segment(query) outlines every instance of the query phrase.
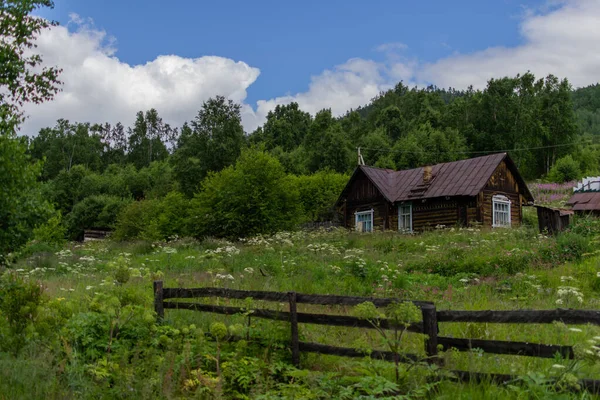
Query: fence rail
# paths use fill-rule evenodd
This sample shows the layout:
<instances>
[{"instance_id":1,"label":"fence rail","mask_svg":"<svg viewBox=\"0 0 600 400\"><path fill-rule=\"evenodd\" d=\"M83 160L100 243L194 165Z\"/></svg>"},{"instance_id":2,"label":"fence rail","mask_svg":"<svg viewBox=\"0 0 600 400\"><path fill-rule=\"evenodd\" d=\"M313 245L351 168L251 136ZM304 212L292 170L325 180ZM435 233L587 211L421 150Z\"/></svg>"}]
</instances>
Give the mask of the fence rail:
<instances>
[{"instance_id":1,"label":"fence rail","mask_svg":"<svg viewBox=\"0 0 600 400\"><path fill-rule=\"evenodd\" d=\"M163 281L154 281L155 310L159 319L164 319L164 309L178 309L199 311L230 315L248 312L245 308L196 303L192 302L166 301L164 299L184 299L214 297L234 299L251 299L288 304L288 311L261 309L252 310L252 317L289 322L291 330L291 342L292 362L299 367L300 352L312 352L349 357L364 357L365 353L349 348L313 343L300 342L298 328L299 323L374 329L373 325L367 320L345 315L302 313L297 311L297 304L353 306L369 301L374 303L376 307L384 307L396 302L410 301L392 298L378 298L351 296L323 295L304 294L293 292L251 291L209 287L203 288L163 288ZM600 310L574 310L568 309L546 310L486 311L455 311L451 310L437 311L434 303L430 302L409 300L422 309L422 322L410 325L407 331L426 334L424 343L428 362L438 362L438 346L445 350L452 348L461 351L471 351L478 348L486 353L547 358L554 358L558 353L564 358L574 358L573 346L554 345L507 341L444 337L439 335L438 323L465 322L485 323L546 324L558 321L568 324L591 324L600 325ZM500 374L488 374L466 371L451 371L458 380L464 381L488 379L503 381L515 380L516 376ZM395 354L391 352L374 350L368 356L379 359L392 360L397 356L402 360L419 361L419 356L412 354ZM600 380L588 380L580 380L581 386L592 392L600 394ZM377 325L384 330L398 328L388 320L380 319Z\"/></svg>"}]
</instances>

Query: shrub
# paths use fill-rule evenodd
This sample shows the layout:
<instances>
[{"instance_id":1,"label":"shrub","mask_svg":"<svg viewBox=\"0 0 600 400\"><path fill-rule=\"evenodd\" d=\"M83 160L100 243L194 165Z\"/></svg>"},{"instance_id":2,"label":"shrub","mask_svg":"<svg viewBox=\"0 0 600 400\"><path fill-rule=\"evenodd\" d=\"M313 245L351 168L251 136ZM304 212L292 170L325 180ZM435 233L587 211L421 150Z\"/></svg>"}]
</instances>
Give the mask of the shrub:
<instances>
[{"instance_id":1,"label":"shrub","mask_svg":"<svg viewBox=\"0 0 600 400\"><path fill-rule=\"evenodd\" d=\"M187 235L189 201L183 194L176 192L170 192L166 197L160 200L156 199L137 201L130 204L122 210L121 214L118 216L114 236L118 240L130 239L157 240L162 240L177 236L181 237Z\"/></svg>"},{"instance_id":2,"label":"shrub","mask_svg":"<svg viewBox=\"0 0 600 400\"><path fill-rule=\"evenodd\" d=\"M161 200L159 208L159 214L157 218L158 230L163 238L167 238L177 236L182 237L187 235L187 221L189 209L189 201L182 193L176 192L170 192Z\"/></svg>"},{"instance_id":3,"label":"shrub","mask_svg":"<svg viewBox=\"0 0 600 400\"><path fill-rule=\"evenodd\" d=\"M5 318L8 323L8 330L7 334L3 334L0 325L0 348L17 352L22 348L26 341L25 330L35 319L42 301L43 287L36 283L24 281L16 275L6 274L0 280L0 313Z\"/></svg>"},{"instance_id":4,"label":"shrub","mask_svg":"<svg viewBox=\"0 0 600 400\"><path fill-rule=\"evenodd\" d=\"M81 238L83 234L84 229L95 228L100 228L113 229L116 223L117 217L122 209L131 201L117 197L105 195L96 195L87 197L75 205L71 213L67 216L66 221L69 236L74 239Z\"/></svg>"},{"instance_id":5,"label":"shrub","mask_svg":"<svg viewBox=\"0 0 600 400\"><path fill-rule=\"evenodd\" d=\"M348 181L347 175L329 171L320 171L312 175L308 175L298 176L294 178L294 185L298 188L303 215L302 219L306 221L321 221L332 220L335 215L333 208L335 202Z\"/></svg>"},{"instance_id":6,"label":"shrub","mask_svg":"<svg viewBox=\"0 0 600 400\"><path fill-rule=\"evenodd\" d=\"M300 210L298 204L299 196L292 179L286 175L279 161L270 155L258 150L245 150L235 165L208 176L202 184L202 191L195 196L190 205L190 231L197 237L211 236L222 237L240 237L251 236L263 233L273 233L294 228L299 218Z\"/></svg>"},{"instance_id":7,"label":"shrub","mask_svg":"<svg viewBox=\"0 0 600 400\"><path fill-rule=\"evenodd\" d=\"M55 245L59 246L65 243L66 232L66 228L63 224L61 212L58 212L45 223L37 227L33 231L33 241L44 243L51 245Z\"/></svg>"},{"instance_id":8,"label":"shrub","mask_svg":"<svg viewBox=\"0 0 600 400\"><path fill-rule=\"evenodd\" d=\"M588 238L584 236L574 232L565 232L558 235L557 240L557 244L560 254L566 259L581 259L583 255L591 250L591 245Z\"/></svg>"},{"instance_id":9,"label":"shrub","mask_svg":"<svg viewBox=\"0 0 600 400\"><path fill-rule=\"evenodd\" d=\"M142 201L136 201L131 203L121 211L117 219L116 226L113 238L120 240L138 238L148 240L161 240L161 235L158 226L158 216L160 208L160 200L144 200Z\"/></svg>"},{"instance_id":10,"label":"shrub","mask_svg":"<svg viewBox=\"0 0 600 400\"><path fill-rule=\"evenodd\" d=\"M552 182L556 182L560 183L578 179L581 177L581 171L579 163L573 159L571 155L567 155L557 160L557 161L551 169L548 175L548 177Z\"/></svg>"}]
</instances>

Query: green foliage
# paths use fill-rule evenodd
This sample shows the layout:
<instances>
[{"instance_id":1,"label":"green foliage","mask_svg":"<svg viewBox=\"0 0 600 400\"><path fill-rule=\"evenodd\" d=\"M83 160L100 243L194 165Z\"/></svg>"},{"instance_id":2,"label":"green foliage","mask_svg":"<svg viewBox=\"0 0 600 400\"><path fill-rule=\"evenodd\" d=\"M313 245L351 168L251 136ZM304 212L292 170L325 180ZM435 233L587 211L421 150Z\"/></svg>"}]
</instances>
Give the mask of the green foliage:
<instances>
[{"instance_id":1,"label":"green foliage","mask_svg":"<svg viewBox=\"0 0 600 400\"><path fill-rule=\"evenodd\" d=\"M161 240L178 237L182 237L188 235L187 226L189 220L188 215L188 210L190 201L180 193L176 192L171 192L161 199L155 199L132 202L122 209L116 220L114 236L118 240L128 239Z\"/></svg>"},{"instance_id":2,"label":"green foliage","mask_svg":"<svg viewBox=\"0 0 600 400\"><path fill-rule=\"evenodd\" d=\"M210 328L210 332L213 337L219 341L221 341L227 337L228 333L227 327L223 323L219 322L216 322L211 324Z\"/></svg>"},{"instance_id":3,"label":"green foliage","mask_svg":"<svg viewBox=\"0 0 600 400\"><path fill-rule=\"evenodd\" d=\"M59 119L55 127L42 129L32 141L30 150L33 158L39 160L44 160L42 174L42 179L46 180L55 178L62 170L69 171L74 165L82 165L91 170L98 171L102 168L102 157L104 146L99 132L92 131L89 123L71 123L67 120Z\"/></svg>"},{"instance_id":4,"label":"green foliage","mask_svg":"<svg viewBox=\"0 0 600 400\"><path fill-rule=\"evenodd\" d=\"M33 241L59 246L65 244L66 238L67 230L63 223L62 216L58 211L44 223L33 230Z\"/></svg>"},{"instance_id":5,"label":"green foliage","mask_svg":"<svg viewBox=\"0 0 600 400\"><path fill-rule=\"evenodd\" d=\"M302 215L304 220L309 221L325 221L334 219L336 215L335 211L333 207L342 190L348 182L349 177L345 174L341 174L329 171L320 171L311 175L303 175L295 177L292 184L298 189L300 203L302 207Z\"/></svg>"},{"instance_id":6,"label":"green foliage","mask_svg":"<svg viewBox=\"0 0 600 400\"><path fill-rule=\"evenodd\" d=\"M165 143L174 140L175 133L169 125L163 122L155 109L151 109L144 114L142 111L138 112L133 128L129 130L128 149L127 160L139 169L148 166L154 161L159 161L167 158L168 152Z\"/></svg>"},{"instance_id":7,"label":"green foliage","mask_svg":"<svg viewBox=\"0 0 600 400\"><path fill-rule=\"evenodd\" d=\"M228 166L234 164L240 153L245 140L241 120L240 105L226 99L222 96L218 96L203 103L202 108L196 117L191 123L191 127L186 124L182 129L172 161L176 178L183 193L190 197L196 192L202 180L211 172L217 172Z\"/></svg>"},{"instance_id":8,"label":"green foliage","mask_svg":"<svg viewBox=\"0 0 600 400\"><path fill-rule=\"evenodd\" d=\"M147 240L161 240L161 234L158 227L158 218L160 206L160 200L144 200L131 203L122 210L117 219L115 230L113 235L115 239L119 240L137 238Z\"/></svg>"},{"instance_id":9,"label":"green foliage","mask_svg":"<svg viewBox=\"0 0 600 400\"><path fill-rule=\"evenodd\" d=\"M26 103L40 103L51 99L58 91L58 75L60 71L56 68L39 67L42 62L41 56L34 51L34 42L42 30L50 28L54 24L45 19L31 15L35 10L45 7L53 8L54 4L51 0L38 0L16 1L2 1L0 5L0 36L4 39L0 44L0 53L3 61L0 65L0 135L12 135L23 118L21 107Z\"/></svg>"},{"instance_id":10,"label":"green foliage","mask_svg":"<svg viewBox=\"0 0 600 400\"><path fill-rule=\"evenodd\" d=\"M73 238L77 238L82 237L84 229L97 228L111 229L115 227L118 215L125 209L130 202L129 200L107 195L99 195L95 196L90 196L77 203L69 214L66 219L69 235Z\"/></svg>"},{"instance_id":11,"label":"green foliage","mask_svg":"<svg viewBox=\"0 0 600 400\"><path fill-rule=\"evenodd\" d=\"M307 152L307 167L310 172L315 172L320 169L328 169L342 173L346 172L350 169L352 156L351 155L350 144L344 136L341 124L333 118L330 108L318 112L307 134L304 139L304 146Z\"/></svg>"},{"instance_id":12,"label":"green foliage","mask_svg":"<svg viewBox=\"0 0 600 400\"><path fill-rule=\"evenodd\" d=\"M557 161L551 169L548 175L548 179L553 182L561 183L563 182L572 181L581 178L582 172L581 174L580 164L576 161L575 161L571 155L567 155L557 160Z\"/></svg>"},{"instance_id":13,"label":"green foliage","mask_svg":"<svg viewBox=\"0 0 600 400\"><path fill-rule=\"evenodd\" d=\"M312 121L310 114L301 110L296 102L285 105L277 105L274 110L268 112L265 124L250 136L250 142L254 144L264 143L266 149L269 150L279 147L286 152L291 151L302 143L307 133Z\"/></svg>"},{"instance_id":14,"label":"green foliage","mask_svg":"<svg viewBox=\"0 0 600 400\"><path fill-rule=\"evenodd\" d=\"M25 282L17 276L12 274L5 274L0 279L0 339L0 348L4 351L10 351L17 352L22 348L26 341L26 329L31 326L36 319L43 299L42 295L43 291L43 287L35 282ZM8 324L8 332L3 332L2 324L4 318Z\"/></svg>"},{"instance_id":15,"label":"green foliage","mask_svg":"<svg viewBox=\"0 0 600 400\"><path fill-rule=\"evenodd\" d=\"M298 192L278 161L266 153L256 150L245 150L235 165L210 175L203 183L202 191L197 194L190 204L190 230L196 236L241 237L290 229L294 227L299 217Z\"/></svg>"},{"instance_id":16,"label":"green foliage","mask_svg":"<svg viewBox=\"0 0 600 400\"><path fill-rule=\"evenodd\" d=\"M579 234L572 232L563 232L558 235L557 240L557 245L562 256L568 259L581 259L584 254L589 252L592 248L589 238Z\"/></svg>"},{"instance_id":17,"label":"green foliage","mask_svg":"<svg viewBox=\"0 0 600 400\"><path fill-rule=\"evenodd\" d=\"M19 140L11 138L6 135L0 133L0 265L4 257L9 253L16 250L31 238L35 227L40 225L51 215L52 209L42 196L40 185L36 181L40 168L40 164L32 164L25 152L25 147Z\"/></svg>"}]
</instances>

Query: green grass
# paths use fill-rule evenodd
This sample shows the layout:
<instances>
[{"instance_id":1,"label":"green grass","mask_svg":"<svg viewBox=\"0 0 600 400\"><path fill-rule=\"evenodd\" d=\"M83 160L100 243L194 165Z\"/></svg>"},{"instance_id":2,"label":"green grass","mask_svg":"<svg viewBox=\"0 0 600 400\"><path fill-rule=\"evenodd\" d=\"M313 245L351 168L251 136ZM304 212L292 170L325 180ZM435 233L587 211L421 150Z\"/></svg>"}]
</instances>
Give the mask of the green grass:
<instances>
[{"instance_id":1,"label":"green grass","mask_svg":"<svg viewBox=\"0 0 600 400\"><path fill-rule=\"evenodd\" d=\"M152 280L163 279L166 287L218 286L239 289L370 296L434 301L438 309L475 310L550 309L560 307L598 309L600 259L594 251L594 230L567 234L558 238L546 237L527 227L507 230L449 229L409 236L392 233L359 234L342 231L285 233L233 243L210 238L201 242L186 239L168 243L118 243L108 241L69 245L59 254L35 254L19 261L9 273L43 284L47 300L29 321L26 347L16 354L4 347L0 365L17 364L22 372L1 369L0 398L26 398L30 388L31 398L91 397L96 398L258 397L278 398L294 391L296 398L347 398L376 393L388 384L411 398L447 398L451 392L456 398L521 398L561 396L531 378L508 386L486 384L428 383L423 377L437 373L424 366L404 366L403 381L395 386L393 363L307 354L302 355L303 372L289 367L290 354L280 342L289 338L289 324L252 318L251 337L261 339L264 345L222 343L223 373L219 386L215 386L217 347L193 330L210 331L212 324L219 321L229 326L241 323L245 335L245 317L172 310L165 310L165 325L158 328L147 319L153 309ZM448 351L444 356L447 368L523 375L540 374L546 377L584 377L600 379L600 364L581 360L571 361ZM590 326L440 323L440 335L553 344L574 345L580 352L592 346L588 341L600 335L600 327ZM300 325L301 340L341 346L387 349L374 330L305 325ZM422 335L406 334L401 351L424 355ZM299 311L353 314L353 307L323 307L299 305ZM218 304L245 306L243 300L203 299ZM560 286L576 287L578 295L559 295ZM254 302L253 306L285 309L286 305ZM0 335L9 335L6 321L0 322ZM118 325L116 337L110 338L110 328ZM114 284L117 274L126 284ZM27 377L48 376L44 380Z\"/></svg>"}]
</instances>

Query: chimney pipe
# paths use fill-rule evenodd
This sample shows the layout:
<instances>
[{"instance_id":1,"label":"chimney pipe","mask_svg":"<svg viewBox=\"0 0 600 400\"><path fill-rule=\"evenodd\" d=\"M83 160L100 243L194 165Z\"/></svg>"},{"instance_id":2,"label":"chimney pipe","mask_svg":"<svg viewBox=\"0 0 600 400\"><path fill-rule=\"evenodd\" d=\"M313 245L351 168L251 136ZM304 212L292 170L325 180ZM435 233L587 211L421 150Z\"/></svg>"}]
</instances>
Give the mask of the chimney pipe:
<instances>
[{"instance_id":1,"label":"chimney pipe","mask_svg":"<svg viewBox=\"0 0 600 400\"><path fill-rule=\"evenodd\" d=\"M428 184L431 182L432 178L432 167L430 166L427 166L423 167L423 184Z\"/></svg>"}]
</instances>

